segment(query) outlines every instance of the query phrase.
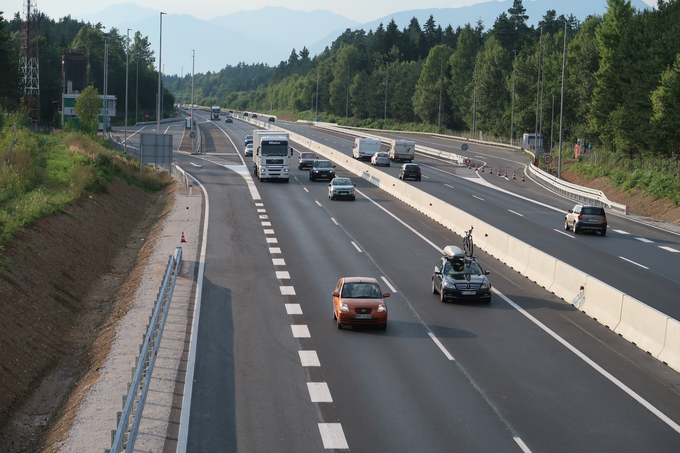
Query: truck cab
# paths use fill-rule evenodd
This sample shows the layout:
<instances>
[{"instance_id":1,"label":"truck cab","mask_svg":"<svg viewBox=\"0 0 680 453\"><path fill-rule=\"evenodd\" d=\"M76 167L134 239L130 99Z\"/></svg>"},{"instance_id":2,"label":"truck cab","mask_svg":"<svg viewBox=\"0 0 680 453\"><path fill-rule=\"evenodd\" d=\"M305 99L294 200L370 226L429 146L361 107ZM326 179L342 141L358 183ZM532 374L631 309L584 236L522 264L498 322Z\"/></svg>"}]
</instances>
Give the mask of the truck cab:
<instances>
[{"instance_id":1,"label":"truck cab","mask_svg":"<svg viewBox=\"0 0 680 453\"><path fill-rule=\"evenodd\" d=\"M220 114L221 108L218 106L212 106L211 109L211 120L219 120L220 118Z\"/></svg>"},{"instance_id":2,"label":"truck cab","mask_svg":"<svg viewBox=\"0 0 680 453\"><path fill-rule=\"evenodd\" d=\"M290 159L293 154L293 150L289 145L289 136L287 132L279 130L253 130L253 170L254 174L260 181L264 181L272 179L281 179L286 182L290 182Z\"/></svg>"}]
</instances>

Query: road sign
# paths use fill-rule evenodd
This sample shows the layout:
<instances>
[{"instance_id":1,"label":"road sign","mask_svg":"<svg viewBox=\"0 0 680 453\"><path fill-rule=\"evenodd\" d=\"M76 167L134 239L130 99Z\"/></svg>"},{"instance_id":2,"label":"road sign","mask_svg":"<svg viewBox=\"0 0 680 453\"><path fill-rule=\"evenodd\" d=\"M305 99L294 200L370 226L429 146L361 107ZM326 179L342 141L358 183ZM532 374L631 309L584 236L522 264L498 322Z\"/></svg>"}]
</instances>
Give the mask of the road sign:
<instances>
[{"instance_id":1,"label":"road sign","mask_svg":"<svg viewBox=\"0 0 680 453\"><path fill-rule=\"evenodd\" d=\"M547 154L545 155L544 155L543 159L546 164L551 164L553 160L553 159L552 155L548 154Z\"/></svg>"},{"instance_id":2,"label":"road sign","mask_svg":"<svg viewBox=\"0 0 680 453\"><path fill-rule=\"evenodd\" d=\"M545 154L544 148L540 147L536 149L535 152L537 156L541 156L541 155Z\"/></svg>"},{"instance_id":3,"label":"road sign","mask_svg":"<svg viewBox=\"0 0 680 453\"><path fill-rule=\"evenodd\" d=\"M465 164L469 164L471 163L471 159L468 158L464 160Z\"/></svg>"},{"instance_id":4,"label":"road sign","mask_svg":"<svg viewBox=\"0 0 680 453\"><path fill-rule=\"evenodd\" d=\"M189 135L190 138L193 139L196 137L196 133L195 131L191 131Z\"/></svg>"},{"instance_id":5,"label":"road sign","mask_svg":"<svg viewBox=\"0 0 680 453\"><path fill-rule=\"evenodd\" d=\"M145 118L148 119L149 118L149 114L145 114Z\"/></svg>"},{"instance_id":6,"label":"road sign","mask_svg":"<svg viewBox=\"0 0 680 453\"><path fill-rule=\"evenodd\" d=\"M461 150L463 151L467 151L468 149L468 145L465 143L464 142L461 146Z\"/></svg>"}]
</instances>

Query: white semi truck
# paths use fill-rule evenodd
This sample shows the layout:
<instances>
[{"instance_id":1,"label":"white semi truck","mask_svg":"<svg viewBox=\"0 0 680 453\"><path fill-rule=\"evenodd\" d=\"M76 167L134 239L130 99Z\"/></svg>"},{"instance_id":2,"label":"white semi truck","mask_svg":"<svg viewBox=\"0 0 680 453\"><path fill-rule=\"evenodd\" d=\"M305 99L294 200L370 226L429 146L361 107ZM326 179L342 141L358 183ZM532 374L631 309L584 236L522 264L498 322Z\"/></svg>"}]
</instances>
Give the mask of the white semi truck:
<instances>
[{"instance_id":1,"label":"white semi truck","mask_svg":"<svg viewBox=\"0 0 680 453\"><path fill-rule=\"evenodd\" d=\"M293 154L293 148L288 146L290 142L288 133L280 130L253 130L253 167L254 175L261 181L272 179L283 179L287 184L290 179L290 159Z\"/></svg>"},{"instance_id":2,"label":"white semi truck","mask_svg":"<svg viewBox=\"0 0 680 453\"><path fill-rule=\"evenodd\" d=\"M211 109L211 119L214 120L219 120L220 118L220 114L221 110L220 106L212 106Z\"/></svg>"},{"instance_id":3,"label":"white semi truck","mask_svg":"<svg viewBox=\"0 0 680 453\"><path fill-rule=\"evenodd\" d=\"M414 160L415 148L415 142L407 140L397 140L393 139L389 141L391 145L389 154L390 160L395 161L406 161L410 162Z\"/></svg>"}]
</instances>

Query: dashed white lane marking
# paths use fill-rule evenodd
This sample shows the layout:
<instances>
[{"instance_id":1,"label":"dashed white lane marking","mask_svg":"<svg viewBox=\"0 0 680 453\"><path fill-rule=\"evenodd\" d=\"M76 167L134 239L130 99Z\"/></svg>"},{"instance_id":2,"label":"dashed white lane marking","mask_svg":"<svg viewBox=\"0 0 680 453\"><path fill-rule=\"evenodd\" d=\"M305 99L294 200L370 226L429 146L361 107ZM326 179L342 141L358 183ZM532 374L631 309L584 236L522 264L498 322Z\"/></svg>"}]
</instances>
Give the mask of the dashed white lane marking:
<instances>
[{"instance_id":1,"label":"dashed white lane marking","mask_svg":"<svg viewBox=\"0 0 680 453\"><path fill-rule=\"evenodd\" d=\"M450 361L455 361L454 357L453 357L443 345L437 337L432 332L428 332L428 334L434 342L444 354Z\"/></svg>"},{"instance_id":2,"label":"dashed white lane marking","mask_svg":"<svg viewBox=\"0 0 680 453\"><path fill-rule=\"evenodd\" d=\"M261 222L261 224L263 227L267 226L271 226L271 222L266 221L262 221L264 222Z\"/></svg>"},{"instance_id":3,"label":"dashed white lane marking","mask_svg":"<svg viewBox=\"0 0 680 453\"><path fill-rule=\"evenodd\" d=\"M665 246L659 246L659 248L660 248L673 253L680 253L680 250L675 249L671 247Z\"/></svg>"},{"instance_id":4,"label":"dashed white lane marking","mask_svg":"<svg viewBox=\"0 0 680 453\"><path fill-rule=\"evenodd\" d=\"M281 254L281 249L278 247L270 247L269 250L270 253L273 254Z\"/></svg>"},{"instance_id":5,"label":"dashed white lane marking","mask_svg":"<svg viewBox=\"0 0 680 453\"><path fill-rule=\"evenodd\" d=\"M322 439L324 449L349 449L342 427L340 423L318 423L319 429Z\"/></svg>"},{"instance_id":6,"label":"dashed white lane marking","mask_svg":"<svg viewBox=\"0 0 680 453\"><path fill-rule=\"evenodd\" d=\"M556 229L553 230L568 237L573 238L575 237L563 231Z\"/></svg>"},{"instance_id":7,"label":"dashed white lane marking","mask_svg":"<svg viewBox=\"0 0 680 453\"><path fill-rule=\"evenodd\" d=\"M509 210L508 211L519 216L522 216L523 218L523 214L521 214L512 210L507 209Z\"/></svg>"},{"instance_id":8,"label":"dashed white lane marking","mask_svg":"<svg viewBox=\"0 0 680 453\"><path fill-rule=\"evenodd\" d=\"M397 293L397 291L386 278L387 277L381 276L381 278L390 289L393 293Z\"/></svg>"},{"instance_id":9,"label":"dashed white lane marking","mask_svg":"<svg viewBox=\"0 0 680 453\"><path fill-rule=\"evenodd\" d=\"M644 238L637 237L634 239L636 239L642 242L647 243L654 243L654 241Z\"/></svg>"},{"instance_id":10,"label":"dashed white lane marking","mask_svg":"<svg viewBox=\"0 0 680 453\"><path fill-rule=\"evenodd\" d=\"M317 355L316 351L312 350L300 350L298 352L300 359L302 367L320 367L320 362Z\"/></svg>"},{"instance_id":11,"label":"dashed white lane marking","mask_svg":"<svg viewBox=\"0 0 680 453\"><path fill-rule=\"evenodd\" d=\"M268 219L268 215L259 215L259 219L264 220Z\"/></svg>"},{"instance_id":12,"label":"dashed white lane marking","mask_svg":"<svg viewBox=\"0 0 680 453\"><path fill-rule=\"evenodd\" d=\"M645 266L633 261L622 256L620 256L620 258L628 262L643 268L645 269L649 269L649 268Z\"/></svg>"},{"instance_id":13,"label":"dashed white lane marking","mask_svg":"<svg viewBox=\"0 0 680 453\"><path fill-rule=\"evenodd\" d=\"M282 258L273 258L272 261L274 266L285 266L285 260Z\"/></svg>"},{"instance_id":14,"label":"dashed white lane marking","mask_svg":"<svg viewBox=\"0 0 680 453\"><path fill-rule=\"evenodd\" d=\"M266 211L266 209L262 208L261 209L257 209L257 212L260 213L265 213Z\"/></svg>"},{"instance_id":15,"label":"dashed white lane marking","mask_svg":"<svg viewBox=\"0 0 680 453\"><path fill-rule=\"evenodd\" d=\"M339 225L337 221L333 218L331 216L331 220L337 225Z\"/></svg>"},{"instance_id":16,"label":"dashed white lane marking","mask_svg":"<svg viewBox=\"0 0 680 453\"><path fill-rule=\"evenodd\" d=\"M315 199L316 204L321 207L322 206L317 199L316 201Z\"/></svg>"},{"instance_id":17,"label":"dashed white lane marking","mask_svg":"<svg viewBox=\"0 0 680 453\"><path fill-rule=\"evenodd\" d=\"M278 242L277 238L275 238L267 237L266 240L267 243L272 244L278 243Z\"/></svg>"},{"instance_id":18,"label":"dashed white lane marking","mask_svg":"<svg viewBox=\"0 0 680 453\"><path fill-rule=\"evenodd\" d=\"M277 279L283 280L284 279L290 279L290 276L288 271L276 271L276 275Z\"/></svg>"},{"instance_id":19,"label":"dashed white lane marking","mask_svg":"<svg viewBox=\"0 0 680 453\"><path fill-rule=\"evenodd\" d=\"M454 187L448 184L444 184L445 186L450 188L454 189Z\"/></svg>"},{"instance_id":20,"label":"dashed white lane marking","mask_svg":"<svg viewBox=\"0 0 680 453\"><path fill-rule=\"evenodd\" d=\"M326 382L308 382L307 385L310 396L312 402L316 403L325 402L332 403L333 401L330 391Z\"/></svg>"},{"instance_id":21,"label":"dashed white lane marking","mask_svg":"<svg viewBox=\"0 0 680 453\"><path fill-rule=\"evenodd\" d=\"M482 201L486 201L484 199L475 195L472 195L473 197Z\"/></svg>"},{"instance_id":22,"label":"dashed white lane marking","mask_svg":"<svg viewBox=\"0 0 680 453\"><path fill-rule=\"evenodd\" d=\"M303 191L304 190L309 193L308 189L305 187L303 187Z\"/></svg>"},{"instance_id":23,"label":"dashed white lane marking","mask_svg":"<svg viewBox=\"0 0 680 453\"><path fill-rule=\"evenodd\" d=\"M512 437L524 453L531 453L531 451L522 440L520 437L514 436L516 437Z\"/></svg>"},{"instance_id":24,"label":"dashed white lane marking","mask_svg":"<svg viewBox=\"0 0 680 453\"><path fill-rule=\"evenodd\" d=\"M294 338L311 338L311 334L310 333L307 325L291 325L291 327L292 333Z\"/></svg>"},{"instance_id":25,"label":"dashed white lane marking","mask_svg":"<svg viewBox=\"0 0 680 453\"><path fill-rule=\"evenodd\" d=\"M263 207L264 205L264 203L258 203L260 202L254 204L256 205L254 206L259 207Z\"/></svg>"},{"instance_id":26,"label":"dashed white lane marking","mask_svg":"<svg viewBox=\"0 0 680 453\"><path fill-rule=\"evenodd\" d=\"M297 295L293 286L280 286L280 289L281 295Z\"/></svg>"},{"instance_id":27,"label":"dashed white lane marking","mask_svg":"<svg viewBox=\"0 0 680 453\"><path fill-rule=\"evenodd\" d=\"M288 315L292 315L303 314L302 312L301 305L299 304L285 304L286 311Z\"/></svg>"},{"instance_id":28,"label":"dashed white lane marking","mask_svg":"<svg viewBox=\"0 0 680 453\"><path fill-rule=\"evenodd\" d=\"M355 247L358 252L362 252L362 251L358 245L353 241L351 241L351 244Z\"/></svg>"},{"instance_id":29,"label":"dashed white lane marking","mask_svg":"<svg viewBox=\"0 0 680 453\"><path fill-rule=\"evenodd\" d=\"M629 235L630 233L627 232L622 230L613 230L613 231L618 233L621 234L625 235Z\"/></svg>"},{"instance_id":30,"label":"dashed white lane marking","mask_svg":"<svg viewBox=\"0 0 680 453\"><path fill-rule=\"evenodd\" d=\"M271 234L275 234L273 229L265 229L263 230L265 235Z\"/></svg>"}]
</instances>

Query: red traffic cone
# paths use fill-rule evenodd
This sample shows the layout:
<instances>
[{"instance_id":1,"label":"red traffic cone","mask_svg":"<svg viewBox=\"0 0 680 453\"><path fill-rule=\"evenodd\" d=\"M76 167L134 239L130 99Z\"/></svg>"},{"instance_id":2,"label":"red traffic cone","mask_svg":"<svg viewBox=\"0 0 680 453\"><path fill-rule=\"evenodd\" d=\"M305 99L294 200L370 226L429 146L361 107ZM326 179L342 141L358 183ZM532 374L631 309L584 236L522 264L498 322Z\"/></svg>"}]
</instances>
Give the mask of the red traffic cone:
<instances>
[{"instance_id":1,"label":"red traffic cone","mask_svg":"<svg viewBox=\"0 0 680 453\"><path fill-rule=\"evenodd\" d=\"M186 242L184 235L184 233L182 230L181 241L182 243Z\"/></svg>"},{"instance_id":2,"label":"red traffic cone","mask_svg":"<svg viewBox=\"0 0 680 453\"><path fill-rule=\"evenodd\" d=\"M484 166L482 166L480 172L482 173L486 172L484 170Z\"/></svg>"},{"instance_id":3,"label":"red traffic cone","mask_svg":"<svg viewBox=\"0 0 680 453\"><path fill-rule=\"evenodd\" d=\"M476 163L475 167L475 171L479 170L478 169L478 165Z\"/></svg>"},{"instance_id":4,"label":"red traffic cone","mask_svg":"<svg viewBox=\"0 0 680 453\"><path fill-rule=\"evenodd\" d=\"M507 178L508 176L507 170L506 168L504 177Z\"/></svg>"},{"instance_id":5,"label":"red traffic cone","mask_svg":"<svg viewBox=\"0 0 680 453\"><path fill-rule=\"evenodd\" d=\"M491 167L490 165L489 172L492 176L493 172L492 165Z\"/></svg>"},{"instance_id":6,"label":"red traffic cone","mask_svg":"<svg viewBox=\"0 0 680 453\"><path fill-rule=\"evenodd\" d=\"M521 181L524 182L525 182L525 178L523 173L522 176Z\"/></svg>"},{"instance_id":7,"label":"red traffic cone","mask_svg":"<svg viewBox=\"0 0 680 453\"><path fill-rule=\"evenodd\" d=\"M513 175L512 179L515 180L516 179L516 175L514 171L513 170Z\"/></svg>"},{"instance_id":8,"label":"red traffic cone","mask_svg":"<svg viewBox=\"0 0 680 453\"><path fill-rule=\"evenodd\" d=\"M501 175L501 171L499 168L497 175L498 176L500 177Z\"/></svg>"}]
</instances>

